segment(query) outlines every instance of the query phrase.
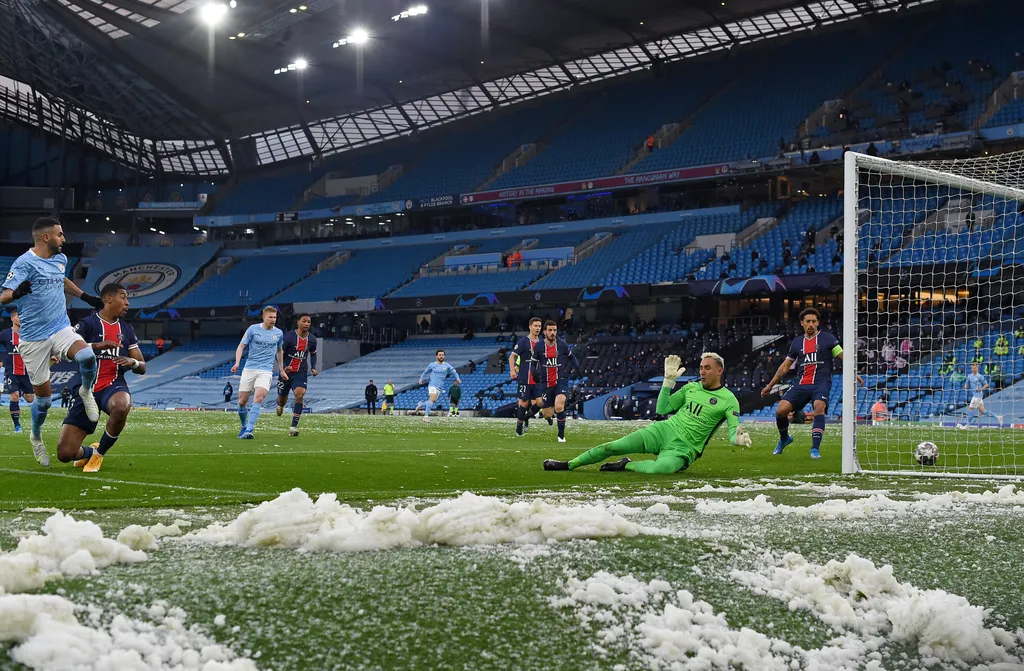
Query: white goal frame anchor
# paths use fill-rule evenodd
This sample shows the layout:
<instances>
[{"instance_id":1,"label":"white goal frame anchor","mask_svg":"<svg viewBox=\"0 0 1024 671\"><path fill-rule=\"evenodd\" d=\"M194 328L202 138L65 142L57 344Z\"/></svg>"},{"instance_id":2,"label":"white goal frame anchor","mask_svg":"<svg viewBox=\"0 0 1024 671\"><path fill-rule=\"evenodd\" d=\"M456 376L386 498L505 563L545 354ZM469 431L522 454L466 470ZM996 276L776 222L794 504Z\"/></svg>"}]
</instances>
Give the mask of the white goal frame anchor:
<instances>
[{"instance_id":1,"label":"white goal frame anchor","mask_svg":"<svg viewBox=\"0 0 1024 671\"><path fill-rule=\"evenodd\" d=\"M857 457L856 442L857 374L858 293L857 289L859 228L859 169L864 168L877 172L926 181L930 183L985 193L1024 202L1024 189L957 175L910 163L905 163L849 151L844 156L844 218L843 234L845 241L843 260L843 309L844 317L842 339L845 344L843 366L842 413L842 473L868 473L882 475L912 475L948 478L1022 481L1024 475L920 471L902 470L896 471L866 470L861 468Z\"/></svg>"}]
</instances>

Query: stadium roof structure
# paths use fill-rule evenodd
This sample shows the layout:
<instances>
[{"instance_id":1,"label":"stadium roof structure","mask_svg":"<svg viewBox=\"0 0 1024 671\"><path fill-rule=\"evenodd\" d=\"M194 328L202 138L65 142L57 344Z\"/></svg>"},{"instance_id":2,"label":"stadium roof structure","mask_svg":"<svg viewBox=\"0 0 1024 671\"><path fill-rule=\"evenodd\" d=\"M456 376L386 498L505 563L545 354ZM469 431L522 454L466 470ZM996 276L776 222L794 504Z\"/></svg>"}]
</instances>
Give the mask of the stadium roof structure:
<instances>
[{"instance_id":1,"label":"stadium roof structure","mask_svg":"<svg viewBox=\"0 0 1024 671\"><path fill-rule=\"evenodd\" d=\"M347 151L577 86L747 44L872 15L881 15L939 0L629 0L233 0L0 0L0 114L98 149L123 164L151 173L202 176L224 175L234 170L233 152L249 148L259 166ZM210 8L223 19L213 28L200 20Z\"/></svg>"}]
</instances>

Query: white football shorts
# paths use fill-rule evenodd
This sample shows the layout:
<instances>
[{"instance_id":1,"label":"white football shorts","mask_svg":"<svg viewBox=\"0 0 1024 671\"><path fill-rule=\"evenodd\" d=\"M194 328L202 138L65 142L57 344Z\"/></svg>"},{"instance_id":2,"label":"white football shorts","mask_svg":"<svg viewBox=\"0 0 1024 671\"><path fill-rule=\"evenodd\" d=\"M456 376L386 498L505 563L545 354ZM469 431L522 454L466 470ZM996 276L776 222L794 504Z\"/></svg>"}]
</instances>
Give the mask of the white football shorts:
<instances>
[{"instance_id":1,"label":"white football shorts","mask_svg":"<svg viewBox=\"0 0 1024 671\"><path fill-rule=\"evenodd\" d=\"M239 386L239 392L252 393L256 387L269 391L271 387L272 373L271 371L248 369L243 369Z\"/></svg>"},{"instance_id":2,"label":"white football shorts","mask_svg":"<svg viewBox=\"0 0 1024 671\"><path fill-rule=\"evenodd\" d=\"M435 386L429 386L428 389L428 394L432 396L438 396L440 395L442 390L439 388Z\"/></svg>"},{"instance_id":3,"label":"white football shorts","mask_svg":"<svg viewBox=\"0 0 1024 671\"><path fill-rule=\"evenodd\" d=\"M32 385L41 385L50 380L50 357L55 356L63 359L67 357L68 350L74 343L85 340L70 326L66 326L44 341L21 341L19 345L19 352L22 356L27 374Z\"/></svg>"},{"instance_id":4,"label":"white football shorts","mask_svg":"<svg viewBox=\"0 0 1024 671\"><path fill-rule=\"evenodd\" d=\"M976 410L983 405L983 397L980 395L974 395L971 399L969 406L969 409Z\"/></svg>"}]
</instances>

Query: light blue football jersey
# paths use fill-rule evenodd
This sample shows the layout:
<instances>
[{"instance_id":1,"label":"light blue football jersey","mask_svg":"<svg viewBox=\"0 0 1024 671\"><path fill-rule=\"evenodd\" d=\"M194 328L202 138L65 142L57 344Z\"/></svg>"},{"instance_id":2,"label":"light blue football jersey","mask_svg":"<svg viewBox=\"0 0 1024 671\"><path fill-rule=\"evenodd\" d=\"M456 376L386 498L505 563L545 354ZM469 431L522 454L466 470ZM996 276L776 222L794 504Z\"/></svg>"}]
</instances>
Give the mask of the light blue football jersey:
<instances>
[{"instance_id":1,"label":"light blue football jersey","mask_svg":"<svg viewBox=\"0 0 1024 671\"><path fill-rule=\"evenodd\" d=\"M445 382L449 376L453 376L457 381L459 378L457 372L453 366L447 362L441 363L435 361L428 365L426 369L420 378L422 380L429 375L429 386L442 388Z\"/></svg>"},{"instance_id":2,"label":"light blue football jersey","mask_svg":"<svg viewBox=\"0 0 1024 671\"><path fill-rule=\"evenodd\" d=\"M25 279L31 282L32 293L22 297L16 301L21 322L20 333L21 340L33 342L46 340L61 330L71 326L67 312L65 293L65 277L68 261L64 254L57 254L48 259L41 258L31 249L16 259L2 285L4 289L16 289Z\"/></svg>"},{"instance_id":3,"label":"light blue football jersey","mask_svg":"<svg viewBox=\"0 0 1024 671\"><path fill-rule=\"evenodd\" d=\"M248 354L244 369L251 370L273 371L277 351L283 349L283 331L275 326L269 330L264 328L262 323L251 325L246 331L241 342L248 346Z\"/></svg>"}]
</instances>

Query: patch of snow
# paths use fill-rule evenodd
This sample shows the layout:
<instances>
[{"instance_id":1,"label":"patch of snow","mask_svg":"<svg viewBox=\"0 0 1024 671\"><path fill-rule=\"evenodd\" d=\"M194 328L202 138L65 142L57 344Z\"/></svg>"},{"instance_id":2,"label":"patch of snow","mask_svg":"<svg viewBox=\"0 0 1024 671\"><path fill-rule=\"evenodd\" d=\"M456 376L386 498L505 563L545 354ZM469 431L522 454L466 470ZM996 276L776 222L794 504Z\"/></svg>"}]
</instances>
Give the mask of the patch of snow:
<instances>
[{"instance_id":1,"label":"patch of snow","mask_svg":"<svg viewBox=\"0 0 1024 671\"><path fill-rule=\"evenodd\" d=\"M669 506L663 502L659 502L652 505L645 510L649 513L656 514L669 514L670 510Z\"/></svg>"},{"instance_id":2,"label":"patch of snow","mask_svg":"<svg viewBox=\"0 0 1024 671\"><path fill-rule=\"evenodd\" d=\"M733 570L730 575L732 579L758 593L786 602L791 610L807 610L842 635L859 637L864 644L877 648L884 639L900 644L916 647L924 662L963 665L988 662L1024 664L1024 630L1011 633L997 627L985 626L989 613L984 608L971 604L963 597L940 590L923 590L897 580L891 566L876 567L870 560L851 554L842 562L833 560L824 565L813 564L797 553L787 553L778 564L771 555L765 558L768 565L757 571Z\"/></svg>"},{"instance_id":3,"label":"patch of snow","mask_svg":"<svg viewBox=\"0 0 1024 671\"><path fill-rule=\"evenodd\" d=\"M376 506L368 512L339 503L335 494L321 494L315 502L301 489L293 489L240 515L228 524L215 524L186 535L185 540L222 545L297 548L308 551L352 552L433 545L464 546L508 544L525 545L582 538L631 537L640 534L640 527L600 506L559 506L542 499L509 503L500 499L466 493L418 511L415 503L399 507Z\"/></svg>"},{"instance_id":4,"label":"patch of snow","mask_svg":"<svg viewBox=\"0 0 1024 671\"><path fill-rule=\"evenodd\" d=\"M107 624L101 624L100 609L86 609L88 625L80 623L75 616L76 605L63 597L47 595L8 595L0 597L0 641L14 644L8 654L12 660L29 668L51 671L99 671L129 669L133 671L173 669L177 670L194 669L200 671L256 671L257 667L251 659L243 657L183 624L187 615L179 609L164 607L162 615L150 623L116 614Z\"/></svg>"},{"instance_id":5,"label":"patch of snow","mask_svg":"<svg viewBox=\"0 0 1024 671\"><path fill-rule=\"evenodd\" d=\"M22 592L37 589L48 581L58 579L65 575L87 575L107 566L118 563L133 563L145 561L147 557L145 553L115 540L104 537L101 527L92 522L75 520L72 516L57 512L45 521L39 534L22 538L16 548L8 553L0 553L0 594Z\"/></svg>"}]
</instances>

